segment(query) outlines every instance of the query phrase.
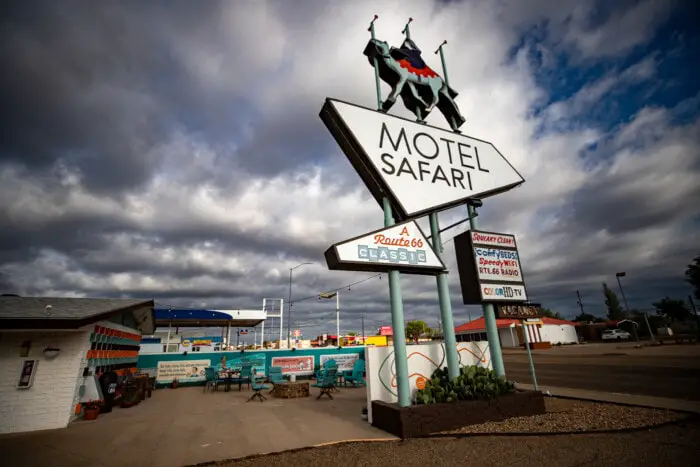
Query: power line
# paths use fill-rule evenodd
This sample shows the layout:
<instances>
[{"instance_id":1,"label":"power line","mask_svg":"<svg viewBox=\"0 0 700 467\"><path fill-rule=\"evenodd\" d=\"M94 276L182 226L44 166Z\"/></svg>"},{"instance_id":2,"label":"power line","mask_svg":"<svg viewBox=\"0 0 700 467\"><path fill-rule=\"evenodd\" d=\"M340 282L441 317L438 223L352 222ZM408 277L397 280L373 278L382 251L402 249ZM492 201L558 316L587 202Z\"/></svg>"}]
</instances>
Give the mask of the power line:
<instances>
[{"instance_id":1,"label":"power line","mask_svg":"<svg viewBox=\"0 0 700 467\"><path fill-rule=\"evenodd\" d=\"M328 288L325 290L332 291L336 291L344 289L349 289L352 287L378 277L380 278L383 273L379 273L368 277L358 281L343 286L332 288ZM311 299L318 298L319 294L315 294L310 296L299 299L292 300L292 303L295 303Z\"/></svg>"},{"instance_id":2,"label":"power line","mask_svg":"<svg viewBox=\"0 0 700 467\"><path fill-rule=\"evenodd\" d=\"M325 290L336 290L349 289L354 286L361 284L377 277L381 278L382 273L376 274L343 286L332 288L328 288ZM159 308L182 309L194 309L190 306L171 305L161 302L157 302ZM301 301L305 301L311 299L318 298L318 294L317 294L299 299L292 300L292 303L296 303ZM240 307L240 306L233 308L228 309L255 309L260 308L259 304L251 306L245 307Z\"/></svg>"}]
</instances>

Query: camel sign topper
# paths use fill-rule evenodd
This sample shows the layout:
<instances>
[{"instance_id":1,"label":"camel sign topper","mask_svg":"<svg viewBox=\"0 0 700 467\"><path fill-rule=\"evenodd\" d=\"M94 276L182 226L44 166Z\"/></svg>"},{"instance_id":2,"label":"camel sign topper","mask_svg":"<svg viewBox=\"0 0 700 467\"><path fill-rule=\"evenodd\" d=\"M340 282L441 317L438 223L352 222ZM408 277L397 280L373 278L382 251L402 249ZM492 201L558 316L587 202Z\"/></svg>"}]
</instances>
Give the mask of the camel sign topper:
<instances>
[{"instance_id":1,"label":"camel sign topper","mask_svg":"<svg viewBox=\"0 0 700 467\"><path fill-rule=\"evenodd\" d=\"M386 100L382 103L381 110L387 112L394 104L400 95L405 107L415 115L420 123L437 107L455 132L465 121L454 100L459 94L451 88L441 76L430 68L423 60L422 53L413 40L407 37L400 48L390 47L387 42L371 38L363 53L368 57L370 64L378 69L379 77L393 89Z\"/></svg>"},{"instance_id":2,"label":"camel sign topper","mask_svg":"<svg viewBox=\"0 0 700 467\"><path fill-rule=\"evenodd\" d=\"M364 54L374 69L377 88L377 111L328 97L319 115L381 207L387 197L393 207L393 216L397 221L408 220L463 204L468 198L483 198L507 191L524 182L523 178L498 151L491 143L464 135L458 129L466 122L455 101L458 94L448 83L444 62L442 76L427 65L422 56L422 52L411 38L408 24L404 30L405 39L399 49L374 37L374 20L370 28L372 35L364 50ZM414 121L387 114L400 96L407 109L417 115ZM450 128L440 128L426 124L425 120L436 107L449 123ZM381 99L380 80L388 84L392 90L385 100ZM442 54L443 42L436 52Z\"/></svg>"}]
</instances>

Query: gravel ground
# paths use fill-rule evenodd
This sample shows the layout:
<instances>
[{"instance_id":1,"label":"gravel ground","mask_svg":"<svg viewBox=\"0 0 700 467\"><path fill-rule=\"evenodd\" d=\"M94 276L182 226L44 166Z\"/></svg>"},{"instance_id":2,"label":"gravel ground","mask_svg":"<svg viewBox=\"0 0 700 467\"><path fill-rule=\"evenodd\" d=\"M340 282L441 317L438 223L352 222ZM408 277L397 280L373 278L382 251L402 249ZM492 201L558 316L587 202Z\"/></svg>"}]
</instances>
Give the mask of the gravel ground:
<instances>
[{"instance_id":1,"label":"gravel ground","mask_svg":"<svg viewBox=\"0 0 700 467\"><path fill-rule=\"evenodd\" d=\"M545 397L546 414L526 417L516 417L500 422L489 422L449 431L444 433L502 433L525 432L564 432L587 431L614 430L645 427L682 419L686 415L666 410L639 407Z\"/></svg>"},{"instance_id":2,"label":"gravel ground","mask_svg":"<svg viewBox=\"0 0 700 467\"><path fill-rule=\"evenodd\" d=\"M649 467L695 465L700 452L700 424L696 421L677 426L673 425L651 430L610 434L588 434L520 437L490 436L456 439L420 439L366 443L356 443L322 447L225 462L210 465L238 467L264 466L268 467L297 465L304 466L324 466L340 464L347 466L368 466L387 465L416 466L450 466L475 464L481 466L530 466L553 465L560 467L578 466L615 467L626 466Z\"/></svg>"}]
</instances>

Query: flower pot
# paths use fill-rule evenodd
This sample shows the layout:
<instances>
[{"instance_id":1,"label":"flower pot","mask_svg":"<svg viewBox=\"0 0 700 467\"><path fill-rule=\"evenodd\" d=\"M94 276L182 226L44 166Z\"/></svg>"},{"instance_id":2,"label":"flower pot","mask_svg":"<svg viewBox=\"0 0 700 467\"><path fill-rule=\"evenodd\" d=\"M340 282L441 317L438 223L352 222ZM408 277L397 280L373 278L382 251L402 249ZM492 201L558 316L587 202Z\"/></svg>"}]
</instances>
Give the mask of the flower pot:
<instances>
[{"instance_id":1,"label":"flower pot","mask_svg":"<svg viewBox=\"0 0 700 467\"><path fill-rule=\"evenodd\" d=\"M83 419L86 420L95 420L98 416L100 412L100 408L98 407L84 407L83 412Z\"/></svg>"},{"instance_id":2,"label":"flower pot","mask_svg":"<svg viewBox=\"0 0 700 467\"><path fill-rule=\"evenodd\" d=\"M174 380L171 384L171 388L174 389L175 389L179 386L179 382L176 380Z\"/></svg>"}]
</instances>

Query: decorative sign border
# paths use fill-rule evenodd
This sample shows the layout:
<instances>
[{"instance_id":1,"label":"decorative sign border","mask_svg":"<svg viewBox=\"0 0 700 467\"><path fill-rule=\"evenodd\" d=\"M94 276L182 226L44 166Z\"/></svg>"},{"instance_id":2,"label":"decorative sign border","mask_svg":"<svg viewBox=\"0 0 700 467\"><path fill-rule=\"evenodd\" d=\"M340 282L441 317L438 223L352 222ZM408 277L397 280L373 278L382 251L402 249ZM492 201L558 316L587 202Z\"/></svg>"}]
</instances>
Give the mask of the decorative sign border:
<instances>
[{"instance_id":1,"label":"decorative sign border","mask_svg":"<svg viewBox=\"0 0 700 467\"><path fill-rule=\"evenodd\" d=\"M416 125L415 121L382 112L338 99L327 98L320 112L319 116L330 132L343 152L347 156L353 167L361 178L379 205L383 208L383 198L388 196L394 209L394 216L397 221L402 221L421 217L429 213L442 211L465 203L467 199L472 198L482 199L506 192L524 183L524 178L492 144L472 137L468 138L491 145L494 149L513 170L520 177L520 181L490 191L479 193L471 193L467 196L440 205L436 205L421 211L407 213L401 201L391 189L373 165L368 155L359 140L335 107L334 103L338 103L357 107L367 111L380 114L384 117L397 119ZM443 128L425 124L421 126L456 135L455 133Z\"/></svg>"},{"instance_id":2,"label":"decorative sign border","mask_svg":"<svg viewBox=\"0 0 700 467\"><path fill-rule=\"evenodd\" d=\"M541 305L532 303L528 304L496 304L496 314L498 319L532 319L540 317L540 313Z\"/></svg>"},{"instance_id":3,"label":"decorative sign border","mask_svg":"<svg viewBox=\"0 0 700 467\"><path fill-rule=\"evenodd\" d=\"M463 299L463 304L480 304L484 302L496 302L506 304L528 302L527 290L519 256L518 260L522 280L518 282L493 280L480 280L475 248L479 246L511 251L518 253L517 242L514 235L476 230L468 230L454 237L454 241ZM525 297L507 296L497 300L484 297L482 286L486 285L506 289L523 288ZM496 246L492 241L472 242L472 233L492 237L511 237L513 245Z\"/></svg>"},{"instance_id":4,"label":"decorative sign border","mask_svg":"<svg viewBox=\"0 0 700 467\"><path fill-rule=\"evenodd\" d=\"M409 220L393 225L395 226L386 227L362 234L358 236L334 244L326 250L325 255L326 260L329 270L336 270L372 272L384 273L390 270L397 270L402 273L408 274L427 275L436 275L446 270L444 262L427 241L426 235L417 223L415 225L421 234L426 240L423 248L432 250L440 263L440 267L429 266L418 264L385 263L350 261L341 261L339 255L337 248L340 245L352 242L360 239L364 237L373 235L389 229L397 228L403 225L416 222L413 220Z\"/></svg>"}]
</instances>

